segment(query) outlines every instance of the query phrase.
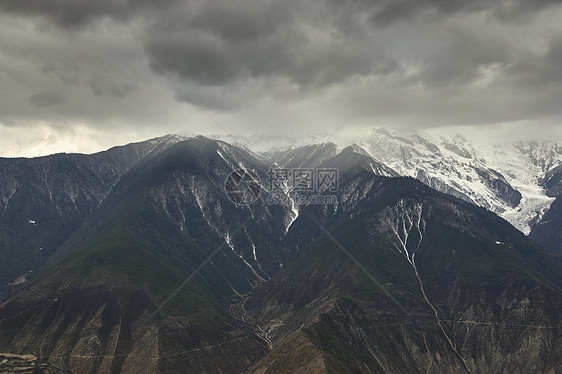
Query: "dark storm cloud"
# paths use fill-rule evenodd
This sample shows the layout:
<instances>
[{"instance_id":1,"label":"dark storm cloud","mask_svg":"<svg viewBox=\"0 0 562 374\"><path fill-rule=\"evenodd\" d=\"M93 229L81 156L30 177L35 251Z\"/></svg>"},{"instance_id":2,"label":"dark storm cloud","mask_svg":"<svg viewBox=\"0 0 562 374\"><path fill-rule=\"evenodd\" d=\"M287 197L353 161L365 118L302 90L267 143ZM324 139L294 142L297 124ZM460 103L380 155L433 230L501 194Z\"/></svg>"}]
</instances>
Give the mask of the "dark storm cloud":
<instances>
[{"instance_id":1,"label":"dark storm cloud","mask_svg":"<svg viewBox=\"0 0 562 374\"><path fill-rule=\"evenodd\" d=\"M428 89L438 89L448 86L462 86L470 83L482 77L483 69L491 66L495 66L500 69L504 69L511 64L514 52L506 45L505 41L491 33L474 34L468 30L460 28L448 29L448 34L439 50L424 57L424 60L417 77Z\"/></svg>"},{"instance_id":2,"label":"dark storm cloud","mask_svg":"<svg viewBox=\"0 0 562 374\"><path fill-rule=\"evenodd\" d=\"M334 23L339 13L331 13L319 4L311 7L295 2L234 1L226 3L218 2L205 2L196 7L180 10L162 19L150 32L145 44L147 52L168 69L186 79L201 85L220 85L241 79L260 78L279 78L304 87L319 87L343 81L354 75L365 76L390 72L397 67L396 61L385 53L384 48L368 35L341 31ZM157 63L152 66L154 71L162 73Z\"/></svg>"},{"instance_id":3,"label":"dark storm cloud","mask_svg":"<svg viewBox=\"0 0 562 374\"><path fill-rule=\"evenodd\" d=\"M452 0L332 0L311 2L234 0L228 1L190 1L168 0L157 2L145 0L57 0L53 1L33 0L3 0L0 5L4 11L24 15L44 15L63 27L83 26L93 19L107 17L122 21L149 10L159 10L149 19L155 23L140 39L148 55L159 62L152 61L152 70L159 74L164 73L158 63L181 78L202 86L219 86L246 79L280 79L303 88L315 88L343 82L352 77L388 74L398 68L398 56L388 54L386 42L377 37L379 26L387 26L414 18L435 22L452 15L482 12L502 20L518 19L521 14L529 17L548 6L562 3L562 0L542 0L536 1L514 0L497 1L481 0L470 1ZM512 72L525 66L514 67L510 64L507 47L498 38L481 35L473 30L451 30L451 35L444 40L445 46L440 50L421 56L424 66L419 78L426 86L437 88L449 84L465 84L477 78L481 68L496 63L509 65ZM92 81L91 86L94 93L100 95L123 96L134 88L129 85ZM78 78L71 68L54 71L69 82ZM47 64L43 69L54 69Z\"/></svg>"},{"instance_id":4,"label":"dark storm cloud","mask_svg":"<svg viewBox=\"0 0 562 374\"><path fill-rule=\"evenodd\" d=\"M42 16L50 18L57 24L62 27L69 28L81 27L93 20L102 17L108 17L117 20L126 20L131 16L141 11L158 9L176 0L160 0L156 1L144 0L22 0L2 0L0 3L0 10L9 13L26 16Z\"/></svg>"},{"instance_id":5,"label":"dark storm cloud","mask_svg":"<svg viewBox=\"0 0 562 374\"><path fill-rule=\"evenodd\" d=\"M513 20L519 20L521 16L528 16L549 6L562 3L560 0L540 0L536 1L520 0L491 1L489 0L415 0L382 0L374 2L367 1L363 4L363 8L367 7L371 14L371 19L375 25L386 26L395 22L408 20L415 17L438 17L463 13L487 12L491 15L506 21ZM357 0L351 0L353 3Z\"/></svg>"},{"instance_id":6,"label":"dark storm cloud","mask_svg":"<svg viewBox=\"0 0 562 374\"><path fill-rule=\"evenodd\" d=\"M107 96L111 97L122 98L132 91L138 89L138 86L132 83L128 82L121 82L109 79L106 77L98 75L94 75L89 83L93 94L97 96Z\"/></svg>"},{"instance_id":7,"label":"dark storm cloud","mask_svg":"<svg viewBox=\"0 0 562 374\"><path fill-rule=\"evenodd\" d=\"M329 9L344 13L346 9L370 14L372 20L383 25L425 14L440 14L444 15L468 12L488 11L500 17L510 18L540 10L553 4L560 4L561 0L506 0L502 1L476 0L469 1L463 0L330 0ZM133 15L149 10L161 10L173 4L180 3L180 0L48 0L1 0L0 11L27 16L39 15L49 17L62 27L73 27L82 26L99 17L107 17L120 21L128 19ZM220 25L224 34L233 37L251 37L257 33L266 32L288 16L294 16L301 4L295 1L264 2L232 1L206 1L204 11L193 17L194 25L211 23ZM321 8L324 2L318 2Z\"/></svg>"},{"instance_id":8,"label":"dark storm cloud","mask_svg":"<svg viewBox=\"0 0 562 374\"><path fill-rule=\"evenodd\" d=\"M539 56L529 53L522 56L511 64L506 70L506 72L511 80L523 86L530 87L536 87L540 88L546 86L559 86L562 81L562 36L550 41L547 52L543 56Z\"/></svg>"},{"instance_id":9,"label":"dark storm cloud","mask_svg":"<svg viewBox=\"0 0 562 374\"><path fill-rule=\"evenodd\" d=\"M30 96L29 101L30 105L37 107L50 107L64 104L66 101L66 99L62 93L59 92L44 91L38 92Z\"/></svg>"},{"instance_id":10,"label":"dark storm cloud","mask_svg":"<svg viewBox=\"0 0 562 374\"><path fill-rule=\"evenodd\" d=\"M158 61L152 63L153 72L162 73L160 63L167 69L181 78L199 85L220 86L239 80L267 78L285 80L302 88L319 88L336 83L341 83L352 77L388 74L397 69L400 56L388 52L389 42L379 35L379 25L385 27L415 18L421 23L435 24L438 29L440 22L454 15L480 13L502 22L518 19L523 14L529 18L551 5L562 3L560 0L544 0L533 2L518 0L505 1L413 0L390 1L352 0L302 3L291 1L190 2L191 6L175 8L173 12L166 13L150 31L144 41L146 52ZM442 47L435 51L421 51L418 56L423 65L418 77L428 88L467 84L479 78L482 69L498 63L502 69L513 66L513 58L519 57L504 40L490 32L468 28L463 29L449 26L441 41ZM413 36L422 45L433 41L424 39L423 34Z\"/></svg>"}]
</instances>

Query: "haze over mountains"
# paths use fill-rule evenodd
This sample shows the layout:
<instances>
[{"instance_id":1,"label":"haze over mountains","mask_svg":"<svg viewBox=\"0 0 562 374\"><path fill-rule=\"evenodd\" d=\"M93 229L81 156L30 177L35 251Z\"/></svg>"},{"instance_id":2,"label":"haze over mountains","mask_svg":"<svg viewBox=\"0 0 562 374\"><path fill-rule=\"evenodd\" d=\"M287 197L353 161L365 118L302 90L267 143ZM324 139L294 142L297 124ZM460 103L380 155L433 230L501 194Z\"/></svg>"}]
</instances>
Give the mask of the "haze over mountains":
<instances>
[{"instance_id":1,"label":"haze over mountains","mask_svg":"<svg viewBox=\"0 0 562 374\"><path fill-rule=\"evenodd\" d=\"M555 143L526 143L480 148L461 138L437 138L423 133L399 134L380 129L350 145L323 143L257 153L250 149L259 140L238 138L234 143L200 137L167 136L90 155L62 154L30 159L0 159L1 190L0 251L2 258L0 309L0 351L34 355L47 372L114 373L160 372L165 373L204 372L250 373L333 372L545 372L562 370L562 268L559 227L562 218L560 206L562 149ZM265 192L251 205L234 204L225 192L225 180L234 170L248 170L264 185L272 168L338 170L338 189L301 193L337 196L335 203L301 205L290 188L281 190L282 203L268 203Z\"/></svg>"}]
</instances>

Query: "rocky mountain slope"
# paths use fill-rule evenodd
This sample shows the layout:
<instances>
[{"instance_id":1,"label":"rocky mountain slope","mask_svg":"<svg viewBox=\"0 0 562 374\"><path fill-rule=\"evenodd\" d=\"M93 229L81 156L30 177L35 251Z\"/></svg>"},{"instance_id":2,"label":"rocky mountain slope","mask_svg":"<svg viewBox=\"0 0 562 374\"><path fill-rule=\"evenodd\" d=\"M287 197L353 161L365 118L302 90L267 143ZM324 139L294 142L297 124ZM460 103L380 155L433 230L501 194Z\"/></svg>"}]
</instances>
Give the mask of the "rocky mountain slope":
<instances>
[{"instance_id":1,"label":"rocky mountain slope","mask_svg":"<svg viewBox=\"0 0 562 374\"><path fill-rule=\"evenodd\" d=\"M562 259L542 248L495 214L449 194L443 194L410 177L397 177L399 172L357 145L341 149L325 144L260 155L225 142L197 137L155 141L128 164L109 160L124 167L108 185L77 178L87 172L69 174L81 196L101 196L87 208L51 209L82 214L43 260L37 264L35 275L19 285L0 303L0 351L37 356L36 364L55 372L106 373L200 373L387 372L525 372L561 371ZM287 184L272 192L267 184L273 168L338 170L337 187L298 191ZM59 201L69 201L67 183L64 172L50 174L40 186L52 186L51 191L61 192ZM260 194L250 205L232 201L232 188L243 181ZM43 206L33 196L50 191L20 190L32 209ZM501 180L492 168L485 175ZM2 251L14 250L8 245L1 245ZM489 184L500 191L501 182ZM74 165L66 159L59 165Z\"/></svg>"},{"instance_id":2,"label":"rocky mountain slope","mask_svg":"<svg viewBox=\"0 0 562 374\"><path fill-rule=\"evenodd\" d=\"M350 219L339 220L297 260L243 301L246 319L261 326L272 342L273 350L250 369L252 373L327 372L351 373L454 372L546 372L560 369L560 288L559 260L551 257L502 220L486 211L433 192L409 179L379 180L360 203L362 212ZM316 214L302 211L299 218L314 225ZM551 273L544 272L552 264Z\"/></svg>"},{"instance_id":3,"label":"rocky mountain slope","mask_svg":"<svg viewBox=\"0 0 562 374\"><path fill-rule=\"evenodd\" d=\"M269 166L263 158L240 148L201 137L197 137L177 144L134 167L120 179L100 206L86 221L50 258L50 265L22 291L1 306L0 318L4 323L2 331L2 347L16 351L36 352L42 360L83 372L136 372L136 356L143 354L151 358L143 364L170 372L177 370L207 371L226 370L235 372L252 362L253 358L265 354L264 338L254 332L245 322L229 316L229 303L254 289L299 255L306 243L298 247L284 242L287 231L295 218L292 204L267 204L261 199L250 205L235 205L224 191L225 180L233 170L250 169L264 180ZM181 274L187 275L198 269L198 264L209 264L196 272L197 276L161 310L157 309L182 281ZM323 161L324 166L335 167L343 154L348 161L354 156L351 150ZM367 156L356 154L365 166L372 167ZM168 362L161 354L169 351L178 353ZM247 351L228 348L242 342ZM138 351L137 344L146 345L146 351ZM232 355L238 356L237 362L233 364Z\"/></svg>"},{"instance_id":4,"label":"rocky mountain slope","mask_svg":"<svg viewBox=\"0 0 562 374\"><path fill-rule=\"evenodd\" d=\"M0 158L0 244L0 255L3 260L0 264L0 293L5 292L9 284L17 285L23 282L46 261L49 256L96 210L108 195L114 186L129 170L143 159L152 157L182 139L175 136L168 136L143 142L114 148L107 151L91 155L73 154L59 154L31 159L23 158Z\"/></svg>"}]
</instances>

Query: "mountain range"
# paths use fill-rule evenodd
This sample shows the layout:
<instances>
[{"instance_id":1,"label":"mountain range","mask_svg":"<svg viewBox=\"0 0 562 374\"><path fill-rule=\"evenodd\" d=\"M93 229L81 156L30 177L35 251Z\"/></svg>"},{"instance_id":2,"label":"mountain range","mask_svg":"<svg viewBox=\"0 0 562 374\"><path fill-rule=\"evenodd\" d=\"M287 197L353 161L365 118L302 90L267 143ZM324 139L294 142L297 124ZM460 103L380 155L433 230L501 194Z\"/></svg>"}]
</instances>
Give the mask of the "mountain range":
<instances>
[{"instance_id":1,"label":"mountain range","mask_svg":"<svg viewBox=\"0 0 562 374\"><path fill-rule=\"evenodd\" d=\"M555 143L522 143L478 148L463 138L440 138L422 133L400 134L377 128L351 145L320 143L254 152L248 139L217 140L204 137L167 136L90 155L62 154L30 159L0 159L0 254L3 258L0 279L0 351L36 357L37 372L120 373L302 373L503 372L507 373L554 372L562 370L562 285L561 236L562 149ZM337 171L337 188L297 189L286 183L272 193L268 185L273 171ZM230 180L253 189L255 199L244 205L232 200Z\"/></svg>"}]
</instances>

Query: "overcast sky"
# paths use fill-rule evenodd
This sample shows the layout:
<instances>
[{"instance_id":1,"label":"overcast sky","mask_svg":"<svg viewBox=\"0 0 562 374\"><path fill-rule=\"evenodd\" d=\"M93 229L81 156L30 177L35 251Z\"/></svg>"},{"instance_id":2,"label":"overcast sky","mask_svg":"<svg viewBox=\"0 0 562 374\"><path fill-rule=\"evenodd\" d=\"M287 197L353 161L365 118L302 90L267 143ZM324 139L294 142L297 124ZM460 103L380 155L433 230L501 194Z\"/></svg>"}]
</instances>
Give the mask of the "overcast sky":
<instances>
[{"instance_id":1,"label":"overcast sky","mask_svg":"<svg viewBox=\"0 0 562 374\"><path fill-rule=\"evenodd\" d=\"M223 0L0 0L0 155L33 154L50 143L58 150L90 152L114 145L169 133L200 134L310 133L335 131L349 115L361 107L342 131L383 126L396 129L425 129L439 127L443 130L494 136L498 141L517 138L562 140L562 1L536 0L471 1L453 0Z\"/></svg>"}]
</instances>

